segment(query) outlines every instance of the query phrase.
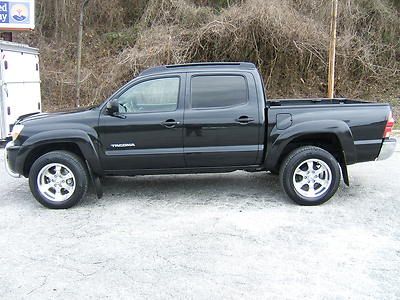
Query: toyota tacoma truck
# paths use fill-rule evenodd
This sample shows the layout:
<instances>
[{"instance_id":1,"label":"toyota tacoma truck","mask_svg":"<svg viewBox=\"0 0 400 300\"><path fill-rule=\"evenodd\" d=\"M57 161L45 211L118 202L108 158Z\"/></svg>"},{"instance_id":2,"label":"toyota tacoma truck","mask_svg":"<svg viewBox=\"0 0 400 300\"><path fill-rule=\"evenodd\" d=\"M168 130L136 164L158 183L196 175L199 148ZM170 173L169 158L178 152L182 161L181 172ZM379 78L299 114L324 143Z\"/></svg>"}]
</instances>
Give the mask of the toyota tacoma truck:
<instances>
[{"instance_id":1,"label":"toyota tacoma truck","mask_svg":"<svg viewBox=\"0 0 400 300\"><path fill-rule=\"evenodd\" d=\"M385 159L391 156L396 146L396 140L390 137L394 125L390 105L345 99L305 99L267 100L262 79L255 66L250 63L199 63L194 64L160 66L145 70L136 78L125 85L99 106L67 112L42 113L20 117L13 127L12 140L6 146L6 168L10 174L29 178L29 184L32 194L40 203L49 208L70 208L84 198L89 185L93 184L98 197L102 196L101 178L105 176L133 176L137 175L230 172L238 170L279 174L282 188L292 200L301 205L320 205L335 195L342 177L345 184L349 185L347 166L356 163Z\"/></svg>"}]
</instances>

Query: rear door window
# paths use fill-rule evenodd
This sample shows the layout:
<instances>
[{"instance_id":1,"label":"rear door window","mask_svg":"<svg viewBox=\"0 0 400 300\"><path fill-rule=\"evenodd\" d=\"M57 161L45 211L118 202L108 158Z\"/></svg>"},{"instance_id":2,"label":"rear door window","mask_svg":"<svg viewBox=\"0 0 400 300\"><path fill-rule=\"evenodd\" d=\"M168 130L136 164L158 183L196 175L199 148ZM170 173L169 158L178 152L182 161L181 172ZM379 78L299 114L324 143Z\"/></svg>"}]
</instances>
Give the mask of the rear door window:
<instances>
[{"instance_id":1,"label":"rear door window","mask_svg":"<svg viewBox=\"0 0 400 300\"><path fill-rule=\"evenodd\" d=\"M248 100L248 89L246 80L243 76L237 75L203 75L201 76L194 76L191 80L191 101L192 109L209 109L226 108L245 104Z\"/></svg>"}]
</instances>

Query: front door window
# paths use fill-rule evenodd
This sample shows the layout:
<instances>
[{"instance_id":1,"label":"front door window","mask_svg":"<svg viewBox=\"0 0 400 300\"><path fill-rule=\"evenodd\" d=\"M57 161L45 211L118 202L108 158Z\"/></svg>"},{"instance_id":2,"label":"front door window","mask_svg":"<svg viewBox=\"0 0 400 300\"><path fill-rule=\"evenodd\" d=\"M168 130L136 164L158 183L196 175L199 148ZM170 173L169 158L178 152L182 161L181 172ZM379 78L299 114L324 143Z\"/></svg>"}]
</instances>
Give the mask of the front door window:
<instances>
[{"instance_id":1,"label":"front door window","mask_svg":"<svg viewBox=\"0 0 400 300\"><path fill-rule=\"evenodd\" d=\"M176 77L169 78L162 78L145 81L134 86L129 89L119 97L118 101L120 105L120 113L134 113L157 112L168 112L175 111L177 108L180 82L180 78Z\"/></svg>"}]
</instances>

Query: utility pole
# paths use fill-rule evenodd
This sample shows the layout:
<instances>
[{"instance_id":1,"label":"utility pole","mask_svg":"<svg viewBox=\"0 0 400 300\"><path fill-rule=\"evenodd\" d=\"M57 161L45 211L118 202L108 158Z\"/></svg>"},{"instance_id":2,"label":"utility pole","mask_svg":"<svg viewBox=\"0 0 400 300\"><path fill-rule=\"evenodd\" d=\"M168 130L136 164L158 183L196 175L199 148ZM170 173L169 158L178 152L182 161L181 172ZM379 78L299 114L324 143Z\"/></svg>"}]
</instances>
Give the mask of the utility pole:
<instances>
[{"instance_id":1,"label":"utility pole","mask_svg":"<svg viewBox=\"0 0 400 300\"><path fill-rule=\"evenodd\" d=\"M80 108L80 97L81 77L81 66L82 46L83 33L84 17L84 11L89 1L90 0L83 0L81 7L80 13L79 26L78 36L77 55L77 69L76 90L76 106Z\"/></svg>"},{"instance_id":2,"label":"utility pole","mask_svg":"<svg viewBox=\"0 0 400 300\"><path fill-rule=\"evenodd\" d=\"M338 0L332 0L332 12L331 16L330 39L329 54L328 77L328 93L327 97L331 99L334 98L335 80L335 63L336 49L337 27L337 16L338 4Z\"/></svg>"}]
</instances>

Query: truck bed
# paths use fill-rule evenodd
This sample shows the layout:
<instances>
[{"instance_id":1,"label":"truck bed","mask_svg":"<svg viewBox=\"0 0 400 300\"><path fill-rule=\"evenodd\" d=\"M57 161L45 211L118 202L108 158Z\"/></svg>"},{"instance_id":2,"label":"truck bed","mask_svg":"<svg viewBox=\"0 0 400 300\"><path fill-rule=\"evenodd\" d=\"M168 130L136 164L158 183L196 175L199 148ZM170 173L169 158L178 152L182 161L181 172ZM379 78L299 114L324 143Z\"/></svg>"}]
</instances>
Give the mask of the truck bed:
<instances>
[{"instance_id":1,"label":"truck bed","mask_svg":"<svg viewBox=\"0 0 400 300\"><path fill-rule=\"evenodd\" d=\"M290 132L300 135L306 131L312 134L321 133L322 128L329 128L338 132L342 132L348 135L349 147L354 148L353 155L349 155L346 164L351 164L368 161L375 160L380 152L383 138L383 134L390 111L390 106L386 103L376 103L364 101L339 98L331 99L320 99L275 99L267 101L266 110L268 126L267 132L268 140L267 150L279 143L279 139ZM336 137L328 134L326 135L319 135L318 139L326 138L329 140ZM340 129L335 127L340 125Z\"/></svg>"},{"instance_id":2,"label":"truck bed","mask_svg":"<svg viewBox=\"0 0 400 300\"><path fill-rule=\"evenodd\" d=\"M368 102L369 101L358 100L343 98L336 98L332 99L324 98L306 98L304 99L270 99L267 101L267 105L270 106L293 106L316 105L332 105L337 104L335 105L358 104L376 104L381 105L380 103Z\"/></svg>"}]
</instances>

